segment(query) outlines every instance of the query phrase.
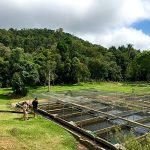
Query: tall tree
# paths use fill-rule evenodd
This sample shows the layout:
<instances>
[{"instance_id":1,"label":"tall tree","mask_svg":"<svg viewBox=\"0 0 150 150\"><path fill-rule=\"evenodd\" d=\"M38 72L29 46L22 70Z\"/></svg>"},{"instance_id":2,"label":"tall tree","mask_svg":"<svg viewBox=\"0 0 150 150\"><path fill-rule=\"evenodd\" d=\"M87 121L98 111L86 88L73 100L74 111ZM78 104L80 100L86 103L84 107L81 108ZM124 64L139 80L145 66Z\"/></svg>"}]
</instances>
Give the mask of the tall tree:
<instances>
[{"instance_id":1,"label":"tall tree","mask_svg":"<svg viewBox=\"0 0 150 150\"><path fill-rule=\"evenodd\" d=\"M150 81L150 51L145 51L137 55L136 59L135 60L138 66L139 66L142 73L140 74L142 75L141 78L143 80L147 79L145 80Z\"/></svg>"},{"instance_id":2,"label":"tall tree","mask_svg":"<svg viewBox=\"0 0 150 150\"><path fill-rule=\"evenodd\" d=\"M44 63L42 64L43 66L42 67L45 73L45 78L48 84L48 91L50 91L50 87L51 81L53 81L55 77L55 67L56 69L55 54L53 53L53 49L45 49L43 53L45 58L44 59Z\"/></svg>"}]
</instances>

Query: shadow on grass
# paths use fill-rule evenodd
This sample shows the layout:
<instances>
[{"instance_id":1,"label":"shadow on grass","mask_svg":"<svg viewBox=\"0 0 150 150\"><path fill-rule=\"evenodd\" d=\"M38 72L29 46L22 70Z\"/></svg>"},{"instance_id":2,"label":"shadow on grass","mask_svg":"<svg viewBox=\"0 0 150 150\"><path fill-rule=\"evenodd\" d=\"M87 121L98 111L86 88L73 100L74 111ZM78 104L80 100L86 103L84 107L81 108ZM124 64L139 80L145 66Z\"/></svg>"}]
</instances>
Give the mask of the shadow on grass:
<instances>
[{"instance_id":1,"label":"shadow on grass","mask_svg":"<svg viewBox=\"0 0 150 150\"><path fill-rule=\"evenodd\" d=\"M22 117L18 117L20 118L14 118L14 120L22 121L26 121L33 119L35 118L33 117L28 117L28 119L27 120L23 120L25 119Z\"/></svg>"},{"instance_id":2,"label":"shadow on grass","mask_svg":"<svg viewBox=\"0 0 150 150\"><path fill-rule=\"evenodd\" d=\"M8 95L4 94L0 94L0 99L3 100L10 100L12 98Z\"/></svg>"},{"instance_id":3,"label":"shadow on grass","mask_svg":"<svg viewBox=\"0 0 150 150\"><path fill-rule=\"evenodd\" d=\"M124 86L128 85L132 87L146 87L150 86L150 83L148 82L125 82L124 81L123 86L126 85Z\"/></svg>"}]
</instances>

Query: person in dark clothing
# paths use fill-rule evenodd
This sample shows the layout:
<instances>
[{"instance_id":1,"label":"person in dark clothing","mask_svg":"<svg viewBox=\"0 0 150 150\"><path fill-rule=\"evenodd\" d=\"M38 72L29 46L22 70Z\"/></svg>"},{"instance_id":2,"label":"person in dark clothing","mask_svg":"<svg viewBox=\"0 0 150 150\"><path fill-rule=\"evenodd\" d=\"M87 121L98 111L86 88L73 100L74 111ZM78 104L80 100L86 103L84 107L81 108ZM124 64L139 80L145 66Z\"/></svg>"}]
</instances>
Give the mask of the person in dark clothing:
<instances>
[{"instance_id":1,"label":"person in dark clothing","mask_svg":"<svg viewBox=\"0 0 150 150\"><path fill-rule=\"evenodd\" d=\"M34 118L35 116L37 111L38 105L38 101L36 97L32 102L33 111L34 113Z\"/></svg>"}]
</instances>

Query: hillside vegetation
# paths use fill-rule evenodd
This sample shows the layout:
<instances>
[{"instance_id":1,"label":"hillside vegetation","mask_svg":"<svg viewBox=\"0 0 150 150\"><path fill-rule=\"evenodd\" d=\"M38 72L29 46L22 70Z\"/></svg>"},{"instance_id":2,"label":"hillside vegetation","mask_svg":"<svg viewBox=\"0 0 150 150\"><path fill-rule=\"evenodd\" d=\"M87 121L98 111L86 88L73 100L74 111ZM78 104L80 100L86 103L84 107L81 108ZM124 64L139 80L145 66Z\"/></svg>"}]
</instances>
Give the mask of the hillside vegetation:
<instances>
[{"instance_id":1,"label":"hillside vegetation","mask_svg":"<svg viewBox=\"0 0 150 150\"><path fill-rule=\"evenodd\" d=\"M63 32L63 28L56 31L45 29L23 29L19 30L10 28L10 30L0 29L0 87L8 87L12 86L17 94L22 91L19 91L20 87L39 85L54 84L69 84L88 81L150 81L150 51L145 51L141 52L133 48L131 44L125 46L115 47L105 48L99 45L94 45L88 42L78 38L68 33Z\"/></svg>"}]
</instances>

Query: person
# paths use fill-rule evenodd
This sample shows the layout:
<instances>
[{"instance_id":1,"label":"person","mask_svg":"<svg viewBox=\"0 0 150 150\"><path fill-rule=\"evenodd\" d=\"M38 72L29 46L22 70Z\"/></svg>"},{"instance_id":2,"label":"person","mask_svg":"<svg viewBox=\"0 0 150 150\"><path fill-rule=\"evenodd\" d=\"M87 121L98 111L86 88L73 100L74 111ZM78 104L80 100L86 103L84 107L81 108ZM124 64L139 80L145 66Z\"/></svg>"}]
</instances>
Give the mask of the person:
<instances>
[{"instance_id":1,"label":"person","mask_svg":"<svg viewBox=\"0 0 150 150\"><path fill-rule=\"evenodd\" d=\"M38 101L36 97L32 102L32 104L34 116L35 117L37 111L38 105Z\"/></svg>"},{"instance_id":2,"label":"person","mask_svg":"<svg viewBox=\"0 0 150 150\"><path fill-rule=\"evenodd\" d=\"M22 108L23 110L23 118L24 120L28 120L28 112L29 106L27 102L23 102Z\"/></svg>"}]
</instances>

